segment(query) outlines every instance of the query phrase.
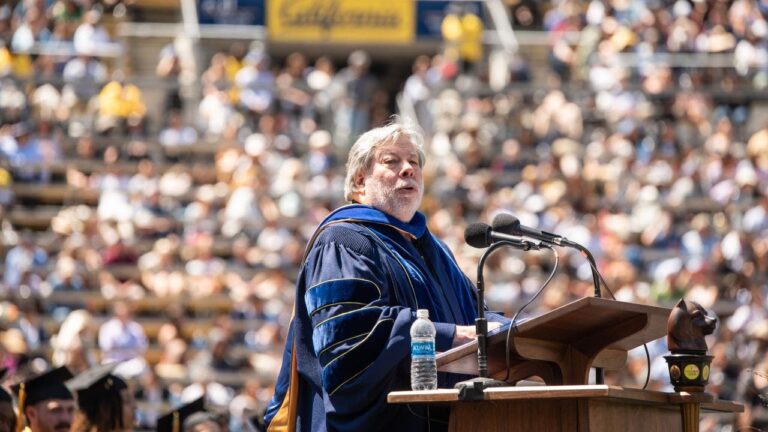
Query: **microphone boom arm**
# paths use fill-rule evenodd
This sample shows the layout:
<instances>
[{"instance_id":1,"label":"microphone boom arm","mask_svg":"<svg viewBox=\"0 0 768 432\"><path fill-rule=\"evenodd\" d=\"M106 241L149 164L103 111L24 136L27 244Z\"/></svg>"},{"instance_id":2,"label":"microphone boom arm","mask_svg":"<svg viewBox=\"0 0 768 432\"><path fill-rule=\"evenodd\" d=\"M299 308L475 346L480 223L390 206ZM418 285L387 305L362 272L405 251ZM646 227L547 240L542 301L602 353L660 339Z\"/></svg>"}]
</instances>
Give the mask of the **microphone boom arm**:
<instances>
[{"instance_id":1,"label":"microphone boom arm","mask_svg":"<svg viewBox=\"0 0 768 432\"><path fill-rule=\"evenodd\" d=\"M597 270L597 265L593 255L588 249L578 243L569 241L567 245L582 253L590 263L591 270L594 288L594 298L601 298L601 285L600 276ZM595 368L595 384L604 384L604 372L603 368Z\"/></svg>"},{"instance_id":2,"label":"microphone boom arm","mask_svg":"<svg viewBox=\"0 0 768 432\"><path fill-rule=\"evenodd\" d=\"M521 248L519 243L505 240L501 240L494 243L489 247L485 251L481 257L478 265L477 278L478 303L477 308L477 317L475 321L476 327L476 335L478 343L478 373L480 378L488 378L487 353L487 321L485 317L484 284L484 276L483 271L486 259L494 252L503 246L511 246L517 248ZM522 250L530 250L530 244L524 243L525 248Z\"/></svg>"}]
</instances>

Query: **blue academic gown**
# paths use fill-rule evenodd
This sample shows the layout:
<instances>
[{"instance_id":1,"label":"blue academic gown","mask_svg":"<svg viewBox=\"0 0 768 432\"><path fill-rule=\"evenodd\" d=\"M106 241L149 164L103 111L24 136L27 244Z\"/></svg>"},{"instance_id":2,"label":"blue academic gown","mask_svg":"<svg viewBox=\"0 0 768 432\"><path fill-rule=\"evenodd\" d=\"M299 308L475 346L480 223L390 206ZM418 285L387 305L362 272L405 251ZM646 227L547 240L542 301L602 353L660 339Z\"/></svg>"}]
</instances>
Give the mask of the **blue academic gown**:
<instances>
[{"instance_id":1,"label":"blue academic gown","mask_svg":"<svg viewBox=\"0 0 768 432\"><path fill-rule=\"evenodd\" d=\"M456 324L471 325L476 317L476 297L474 285L461 271L450 251L427 230L425 216L418 212L408 224L371 207L358 204L338 208L322 222L310 243L297 283L296 302L274 395L265 415L269 430L280 430L293 403L297 431L361 431L394 430L400 432L428 430L425 407L388 404L386 398L389 391L410 389L410 328L418 309L427 309L437 331L436 349L443 352L451 348ZM432 408L429 413L432 431L444 429L448 414ZM439 373L439 387L445 388L466 377Z\"/></svg>"}]
</instances>

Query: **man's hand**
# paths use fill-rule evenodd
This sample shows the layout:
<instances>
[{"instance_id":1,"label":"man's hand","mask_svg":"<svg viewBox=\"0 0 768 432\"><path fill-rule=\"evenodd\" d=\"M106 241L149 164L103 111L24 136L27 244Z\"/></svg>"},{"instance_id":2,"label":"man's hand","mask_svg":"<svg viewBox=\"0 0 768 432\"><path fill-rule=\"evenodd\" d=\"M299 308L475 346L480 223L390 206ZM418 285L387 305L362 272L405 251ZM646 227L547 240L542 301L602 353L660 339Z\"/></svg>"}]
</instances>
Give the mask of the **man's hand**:
<instances>
[{"instance_id":1,"label":"man's hand","mask_svg":"<svg viewBox=\"0 0 768 432\"><path fill-rule=\"evenodd\" d=\"M476 332L475 326L456 326L456 332L453 341L453 348L458 346L472 341L476 339ZM488 322L488 331L490 331L500 327L502 323L496 322Z\"/></svg>"}]
</instances>

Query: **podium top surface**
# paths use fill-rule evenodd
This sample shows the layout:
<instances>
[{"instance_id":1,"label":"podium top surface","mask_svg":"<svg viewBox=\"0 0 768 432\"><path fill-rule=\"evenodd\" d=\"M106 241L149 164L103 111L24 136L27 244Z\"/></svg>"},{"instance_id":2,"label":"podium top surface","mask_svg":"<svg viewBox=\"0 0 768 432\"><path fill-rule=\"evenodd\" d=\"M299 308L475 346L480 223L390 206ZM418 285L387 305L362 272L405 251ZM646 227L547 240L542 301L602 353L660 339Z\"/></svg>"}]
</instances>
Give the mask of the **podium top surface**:
<instances>
[{"instance_id":1,"label":"podium top surface","mask_svg":"<svg viewBox=\"0 0 768 432\"><path fill-rule=\"evenodd\" d=\"M517 332L512 334L515 339L545 341L549 343L572 344L598 339L611 341L607 348L625 352L666 335L667 322L671 309L662 307L631 303L595 297L584 297L553 310L525 321L517 325ZM438 366L446 365L466 356L476 355L477 342L473 341L437 355ZM488 342L489 346L505 342L508 325L489 333ZM638 331L628 332L628 327L641 327Z\"/></svg>"},{"instance_id":2,"label":"podium top surface","mask_svg":"<svg viewBox=\"0 0 768 432\"><path fill-rule=\"evenodd\" d=\"M644 316L648 317L648 323L642 330L611 345L612 348L628 350L667 335L666 330L667 322L671 309L662 307L624 302L602 298L584 297L553 310L519 324L517 336L526 338L541 339L566 343L583 338L591 333L615 326L619 326L623 323L638 316Z\"/></svg>"},{"instance_id":3,"label":"podium top surface","mask_svg":"<svg viewBox=\"0 0 768 432\"><path fill-rule=\"evenodd\" d=\"M700 403L703 411L710 412L743 412L744 406L733 401L720 400L707 393L672 393L648 390L636 389L605 385L568 385L564 386L530 386L489 388L485 392L485 401L547 399L568 399L581 398L623 400L651 404L670 405L686 403ZM439 389L428 391L399 391L388 393L388 403L459 403L459 389Z\"/></svg>"}]
</instances>

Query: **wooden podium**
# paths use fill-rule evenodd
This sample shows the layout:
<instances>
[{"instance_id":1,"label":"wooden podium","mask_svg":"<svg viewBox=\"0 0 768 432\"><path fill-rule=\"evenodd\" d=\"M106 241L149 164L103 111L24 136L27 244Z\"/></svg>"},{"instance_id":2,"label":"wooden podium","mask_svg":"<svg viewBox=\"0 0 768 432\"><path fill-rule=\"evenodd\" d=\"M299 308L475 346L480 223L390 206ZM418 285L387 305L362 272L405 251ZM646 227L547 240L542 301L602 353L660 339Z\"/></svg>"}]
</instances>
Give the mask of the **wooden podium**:
<instances>
[{"instance_id":1,"label":"wooden podium","mask_svg":"<svg viewBox=\"0 0 768 432\"><path fill-rule=\"evenodd\" d=\"M509 339L510 371L507 381L513 386L487 389L482 401L460 401L458 390L452 389L416 392L391 392L388 397L390 403L448 403L452 406L449 430L458 432L471 431L638 431L698 431L699 411L740 412L743 406L727 401L717 401L709 394L667 393L600 385L586 385L590 367L601 367L608 370L617 370L624 366L629 350L665 336L670 309L666 308L586 297L519 324ZM477 375L477 342L472 342L438 355L437 362L439 371ZM506 331L491 334L488 339L488 368L490 376L502 380L506 374ZM535 376L541 378L546 386L513 387L516 382Z\"/></svg>"}]
</instances>

